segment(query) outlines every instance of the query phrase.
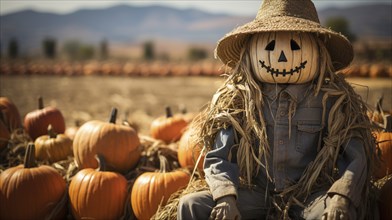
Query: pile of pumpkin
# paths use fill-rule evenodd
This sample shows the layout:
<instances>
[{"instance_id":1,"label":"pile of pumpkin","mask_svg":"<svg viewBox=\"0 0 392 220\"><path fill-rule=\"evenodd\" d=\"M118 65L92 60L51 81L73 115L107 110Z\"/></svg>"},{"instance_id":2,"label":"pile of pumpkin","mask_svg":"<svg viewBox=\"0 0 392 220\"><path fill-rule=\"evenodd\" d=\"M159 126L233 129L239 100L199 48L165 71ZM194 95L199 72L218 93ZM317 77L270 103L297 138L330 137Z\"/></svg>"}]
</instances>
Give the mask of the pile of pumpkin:
<instances>
[{"instance_id":1,"label":"pile of pumpkin","mask_svg":"<svg viewBox=\"0 0 392 220\"><path fill-rule=\"evenodd\" d=\"M191 174L199 159L199 169L203 163L199 148L195 148L189 125L192 117L188 114L172 114L170 108L166 108L166 115L155 119L151 125L151 135L141 135L126 121L116 124L117 109L113 108L108 122L94 120L86 122L75 131L73 127L67 128L61 111L53 107L44 107L42 99L39 99L39 108L27 114L24 118L23 125L17 108L7 97L0 97L0 219L144 219L150 219L161 206L165 205L170 196L177 191L186 187L191 179Z\"/></svg>"},{"instance_id":2,"label":"pile of pumpkin","mask_svg":"<svg viewBox=\"0 0 392 220\"><path fill-rule=\"evenodd\" d=\"M158 118L151 123L150 135L139 134L128 121L116 124L117 109L113 108L108 122L94 120L88 121L77 128L65 126L65 121L60 110L53 107L44 107L42 98L39 99L39 108L25 115L23 123L16 106L7 97L0 97L0 219L80 219L84 218L103 219L151 219L160 207L164 206L172 195L184 189L192 179L200 178L203 172L193 172L201 169L204 157L200 145L196 145L190 124L194 115L174 114L166 107L166 115ZM386 112L382 111L381 104L368 115L380 129L376 133L380 164L375 173L376 186L381 190L379 204L381 217L391 216L392 189L392 117ZM375 121L381 117L384 121Z\"/></svg>"},{"instance_id":3,"label":"pile of pumpkin","mask_svg":"<svg viewBox=\"0 0 392 220\"><path fill-rule=\"evenodd\" d=\"M355 63L342 70L342 73L348 76L353 77L360 77L381 78L388 78L392 77L392 65L388 64L378 63L371 63L373 64L365 63Z\"/></svg>"},{"instance_id":4,"label":"pile of pumpkin","mask_svg":"<svg viewBox=\"0 0 392 220\"><path fill-rule=\"evenodd\" d=\"M370 107L367 113L369 118L375 127L373 134L376 140L376 154L378 158L375 162L375 166L373 174L375 181L375 185L380 189L379 194L378 202L380 219L391 219L392 215L392 111L388 111L383 108L382 104L383 100L383 96L378 99L376 104L371 111Z\"/></svg>"}]
</instances>

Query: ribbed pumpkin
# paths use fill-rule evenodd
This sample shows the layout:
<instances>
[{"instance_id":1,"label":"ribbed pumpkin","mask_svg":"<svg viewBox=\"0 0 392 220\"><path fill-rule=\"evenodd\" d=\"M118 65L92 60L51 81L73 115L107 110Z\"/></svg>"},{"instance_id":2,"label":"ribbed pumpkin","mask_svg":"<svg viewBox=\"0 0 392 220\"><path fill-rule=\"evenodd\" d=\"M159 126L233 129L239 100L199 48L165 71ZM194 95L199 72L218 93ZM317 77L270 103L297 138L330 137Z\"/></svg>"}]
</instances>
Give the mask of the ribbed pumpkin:
<instances>
[{"instance_id":1,"label":"ribbed pumpkin","mask_svg":"<svg viewBox=\"0 0 392 220\"><path fill-rule=\"evenodd\" d=\"M67 136L63 134L58 134L54 131L52 126L50 124L47 129L49 134L38 137L35 141L36 151L35 155L38 160L47 160L52 163L62 160L67 159L68 156L72 156L72 140Z\"/></svg>"},{"instance_id":2,"label":"ribbed pumpkin","mask_svg":"<svg viewBox=\"0 0 392 220\"><path fill-rule=\"evenodd\" d=\"M268 83L292 83L299 84L311 81L316 78L319 72L319 47L316 38L311 33L279 32L271 32L269 33L259 33L252 36L250 43L251 64L256 76L260 81Z\"/></svg>"},{"instance_id":3,"label":"ribbed pumpkin","mask_svg":"<svg viewBox=\"0 0 392 220\"><path fill-rule=\"evenodd\" d=\"M66 206L60 208L58 212L54 211L55 208L66 193L66 185L65 181L57 171L53 168L45 165L37 167L35 163L34 152L34 144L30 144L27 148L24 164L6 170L0 174L0 219L44 219L50 215L54 219L61 219L65 218Z\"/></svg>"},{"instance_id":4,"label":"ribbed pumpkin","mask_svg":"<svg viewBox=\"0 0 392 220\"><path fill-rule=\"evenodd\" d=\"M165 205L170 196L175 192L185 187L188 183L190 179L190 175L184 171L178 170L170 172L166 172L165 167L165 160L163 156L159 156L161 163L161 168L159 172L146 172L141 175L136 179L132 189L131 196L131 202L132 208L137 219L143 220L147 220L151 218L156 212L160 204Z\"/></svg>"},{"instance_id":5,"label":"ribbed pumpkin","mask_svg":"<svg viewBox=\"0 0 392 220\"><path fill-rule=\"evenodd\" d=\"M83 169L76 174L72 179L69 188L69 197L72 213L75 219L118 219L122 216L127 196L127 181L121 174L114 172L106 171L105 162L103 156L98 156L99 160L99 170L91 169L92 168Z\"/></svg>"},{"instance_id":6,"label":"ribbed pumpkin","mask_svg":"<svg viewBox=\"0 0 392 220\"><path fill-rule=\"evenodd\" d=\"M80 127L75 136L73 143L73 152L77 166L81 169L88 168L97 168L98 164L95 158L96 153L105 157L107 165L113 168L113 170L120 172L125 172L134 167L140 158L141 152L139 148L140 144L140 141L138 136L134 129L125 125L115 124L117 115L117 109L113 108L109 122L104 122L95 120L87 122Z\"/></svg>"},{"instance_id":7,"label":"ribbed pumpkin","mask_svg":"<svg viewBox=\"0 0 392 220\"><path fill-rule=\"evenodd\" d=\"M15 105L9 98L5 97L0 97L0 114L2 114L0 117L2 121L3 119L4 124L7 128L10 133L14 130L22 127L21 117L20 116L19 111Z\"/></svg>"},{"instance_id":8,"label":"ribbed pumpkin","mask_svg":"<svg viewBox=\"0 0 392 220\"><path fill-rule=\"evenodd\" d=\"M377 134L378 149L380 153L380 166L376 168L375 173L375 177L377 178L381 178L387 175L392 173L392 116L388 116L387 115L386 120L385 130Z\"/></svg>"},{"instance_id":9,"label":"ribbed pumpkin","mask_svg":"<svg viewBox=\"0 0 392 220\"><path fill-rule=\"evenodd\" d=\"M173 115L171 110L170 107L166 107L166 115L158 118L153 121L150 128L151 136L156 139L161 140L167 143L169 143L177 141L181 138L182 134L188 123L185 120L181 115Z\"/></svg>"},{"instance_id":10,"label":"ribbed pumpkin","mask_svg":"<svg viewBox=\"0 0 392 220\"><path fill-rule=\"evenodd\" d=\"M178 144L178 160L181 167L185 168L189 168L193 169L194 168L199 157L202 149L204 147L197 143L196 142L196 138L197 138L194 133L194 129L191 127L185 131L180 140ZM204 159L205 155L201 156L201 157L197 167L198 167L199 170L203 169Z\"/></svg>"},{"instance_id":11,"label":"ribbed pumpkin","mask_svg":"<svg viewBox=\"0 0 392 220\"><path fill-rule=\"evenodd\" d=\"M56 133L64 133L65 129L65 121L61 111L54 107L44 107L43 101L42 97L39 97L38 102L38 109L27 114L24 119L24 125L27 132L34 141L38 137L47 133L47 128L51 123Z\"/></svg>"},{"instance_id":12,"label":"ribbed pumpkin","mask_svg":"<svg viewBox=\"0 0 392 220\"><path fill-rule=\"evenodd\" d=\"M392 218L392 176L389 177L389 178L382 187L379 195L380 195L378 202L380 216L380 220L387 220Z\"/></svg>"}]
</instances>

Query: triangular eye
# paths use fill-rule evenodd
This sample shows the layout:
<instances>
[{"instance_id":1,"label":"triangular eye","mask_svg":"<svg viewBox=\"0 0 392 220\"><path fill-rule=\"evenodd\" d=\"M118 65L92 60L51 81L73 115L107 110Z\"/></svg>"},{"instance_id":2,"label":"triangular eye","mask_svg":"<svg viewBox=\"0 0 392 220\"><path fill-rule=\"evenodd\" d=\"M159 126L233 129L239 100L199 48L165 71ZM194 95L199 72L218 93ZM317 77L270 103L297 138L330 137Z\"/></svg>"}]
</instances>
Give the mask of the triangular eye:
<instances>
[{"instance_id":1,"label":"triangular eye","mask_svg":"<svg viewBox=\"0 0 392 220\"><path fill-rule=\"evenodd\" d=\"M298 44L296 44L298 43L293 40L290 41L291 50L300 50L300 48Z\"/></svg>"},{"instance_id":2,"label":"triangular eye","mask_svg":"<svg viewBox=\"0 0 392 220\"><path fill-rule=\"evenodd\" d=\"M268 44L265 48L265 50L272 51L274 50L275 46L275 40L273 40L269 43Z\"/></svg>"}]
</instances>

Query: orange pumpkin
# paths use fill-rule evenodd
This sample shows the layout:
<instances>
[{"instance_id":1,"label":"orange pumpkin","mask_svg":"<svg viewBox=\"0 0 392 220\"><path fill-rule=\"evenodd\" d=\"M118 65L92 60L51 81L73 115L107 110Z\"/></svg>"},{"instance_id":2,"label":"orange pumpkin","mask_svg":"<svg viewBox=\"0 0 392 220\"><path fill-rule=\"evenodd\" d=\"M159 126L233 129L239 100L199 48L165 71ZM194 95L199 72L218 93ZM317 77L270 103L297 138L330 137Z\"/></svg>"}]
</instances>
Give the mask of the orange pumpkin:
<instances>
[{"instance_id":1,"label":"orange pumpkin","mask_svg":"<svg viewBox=\"0 0 392 220\"><path fill-rule=\"evenodd\" d=\"M50 124L48 127L48 135L44 135L39 137L35 140L36 152L36 158L40 160L47 160L52 163L62 160L67 159L68 156L72 156L72 140L67 136L63 134L58 134L54 132L53 128Z\"/></svg>"},{"instance_id":2,"label":"orange pumpkin","mask_svg":"<svg viewBox=\"0 0 392 220\"><path fill-rule=\"evenodd\" d=\"M385 131L379 132L377 135L378 149L380 153L380 161L379 165L380 165L375 171L375 177L377 178L381 178L387 175L392 173L392 116L387 116L386 119L386 127Z\"/></svg>"},{"instance_id":3,"label":"orange pumpkin","mask_svg":"<svg viewBox=\"0 0 392 220\"><path fill-rule=\"evenodd\" d=\"M381 220L385 220L390 219L392 218L392 176L391 176L382 187L379 195L380 195L378 202L380 217Z\"/></svg>"},{"instance_id":4,"label":"orange pumpkin","mask_svg":"<svg viewBox=\"0 0 392 220\"><path fill-rule=\"evenodd\" d=\"M140 158L141 152L139 148L140 142L138 135L134 129L125 125L115 124L117 113L117 108L112 110L111 118L109 122L96 121L96 120L87 122L80 127L75 136L73 143L73 152L77 166L81 169L88 168L97 168L98 164L95 158L96 153L105 157L108 166L110 166L116 171L121 172L125 172L134 167Z\"/></svg>"},{"instance_id":5,"label":"orange pumpkin","mask_svg":"<svg viewBox=\"0 0 392 220\"><path fill-rule=\"evenodd\" d=\"M185 168L189 168L193 169L195 167L197 160L198 162L198 166L197 164L198 169L202 170L203 169L204 159L204 155L200 157L200 160L198 161L203 146L199 145L201 144L196 143L196 138L194 135L194 129L190 128L185 131L180 140L178 146L178 160L181 167Z\"/></svg>"},{"instance_id":6,"label":"orange pumpkin","mask_svg":"<svg viewBox=\"0 0 392 220\"><path fill-rule=\"evenodd\" d=\"M166 107L166 116L162 116L156 119L152 122L150 130L151 132L151 136L156 139L161 140L167 143L169 143L177 141L181 138L182 134L188 123L185 120L182 116L178 115L173 115L171 111L170 107Z\"/></svg>"},{"instance_id":7,"label":"orange pumpkin","mask_svg":"<svg viewBox=\"0 0 392 220\"><path fill-rule=\"evenodd\" d=\"M66 185L65 181L55 169L49 166L41 166L37 167L35 164L34 151L35 149L34 144L30 144L27 148L24 164L6 170L0 174L0 219L46 219L50 214L53 219L61 219L65 218L66 206L60 208L58 212L54 211L55 208L66 193Z\"/></svg>"},{"instance_id":8,"label":"orange pumpkin","mask_svg":"<svg viewBox=\"0 0 392 220\"><path fill-rule=\"evenodd\" d=\"M52 107L45 107L44 109L43 101L42 97L39 97L38 102L38 110L30 112L25 116L24 121L24 125L27 132L34 141L38 137L47 133L47 128L51 123L56 133L64 133L65 129L65 121L61 111L56 108Z\"/></svg>"},{"instance_id":9,"label":"orange pumpkin","mask_svg":"<svg viewBox=\"0 0 392 220\"><path fill-rule=\"evenodd\" d=\"M160 172L146 172L141 175L136 179L132 189L131 196L131 200L132 208L137 219L144 220L150 219L156 212L160 204L161 205L165 205L170 196L174 193L182 188L186 187L190 179L190 175L180 170L170 172L166 172L164 162L163 156L160 156L161 166Z\"/></svg>"},{"instance_id":10,"label":"orange pumpkin","mask_svg":"<svg viewBox=\"0 0 392 220\"><path fill-rule=\"evenodd\" d=\"M22 124L19 112L17 108L13 102L9 99L6 97L0 97L0 114L2 114L0 117L3 121L5 126L7 127L9 132L12 133L12 131L18 128L22 128Z\"/></svg>"},{"instance_id":11,"label":"orange pumpkin","mask_svg":"<svg viewBox=\"0 0 392 220\"><path fill-rule=\"evenodd\" d=\"M78 172L72 179L69 188L69 197L72 213L75 219L119 219L122 215L127 196L127 180L121 174L113 172L106 171L105 162L103 156L98 156L99 160L99 170L95 170L90 168L84 169Z\"/></svg>"}]
</instances>

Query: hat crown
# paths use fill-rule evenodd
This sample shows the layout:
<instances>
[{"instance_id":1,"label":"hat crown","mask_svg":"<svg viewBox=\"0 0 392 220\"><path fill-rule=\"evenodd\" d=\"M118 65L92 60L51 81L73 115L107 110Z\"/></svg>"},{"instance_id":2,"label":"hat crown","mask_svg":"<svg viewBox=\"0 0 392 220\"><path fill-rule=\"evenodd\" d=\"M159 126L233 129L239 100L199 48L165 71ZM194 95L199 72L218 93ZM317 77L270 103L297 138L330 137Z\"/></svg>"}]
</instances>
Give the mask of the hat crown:
<instances>
[{"instance_id":1,"label":"hat crown","mask_svg":"<svg viewBox=\"0 0 392 220\"><path fill-rule=\"evenodd\" d=\"M294 17L300 18L312 21L318 23L320 23L315 6L314 5L311 0L264 0L256 16L256 20L263 19L267 19L273 17L285 16Z\"/></svg>"}]
</instances>

